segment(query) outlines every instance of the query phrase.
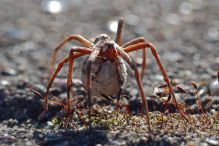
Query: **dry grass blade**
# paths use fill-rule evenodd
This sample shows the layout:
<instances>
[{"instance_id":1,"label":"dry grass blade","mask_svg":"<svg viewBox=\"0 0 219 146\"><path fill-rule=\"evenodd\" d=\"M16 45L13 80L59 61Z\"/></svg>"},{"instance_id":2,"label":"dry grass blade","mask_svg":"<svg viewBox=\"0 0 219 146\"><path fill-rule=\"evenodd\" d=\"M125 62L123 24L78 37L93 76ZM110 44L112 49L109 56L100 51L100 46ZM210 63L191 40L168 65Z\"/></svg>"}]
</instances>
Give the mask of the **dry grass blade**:
<instances>
[{"instance_id":1,"label":"dry grass blade","mask_svg":"<svg viewBox=\"0 0 219 146\"><path fill-rule=\"evenodd\" d=\"M219 82L219 70L217 74L218 80L218 84Z\"/></svg>"},{"instance_id":2,"label":"dry grass blade","mask_svg":"<svg viewBox=\"0 0 219 146\"><path fill-rule=\"evenodd\" d=\"M178 86L176 87L181 93L185 93L186 95L187 91L182 88Z\"/></svg>"},{"instance_id":3,"label":"dry grass blade","mask_svg":"<svg viewBox=\"0 0 219 146\"><path fill-rule=\"evenodd\" d=\"M35 90L31 87L28 88L37 95L43 97L43 95L39 92Z\"/></svg>"},{"instance_id":4,"label":"dry grass blade","mask_svg":"<svg viewBox=\"0 0 219 146\"><path fill-rule=\"evenodd\" d=\"M191 83L193 87L197 90L198 90L198 88L197 84L193 81Z\"/></svg>"}]
</instances>

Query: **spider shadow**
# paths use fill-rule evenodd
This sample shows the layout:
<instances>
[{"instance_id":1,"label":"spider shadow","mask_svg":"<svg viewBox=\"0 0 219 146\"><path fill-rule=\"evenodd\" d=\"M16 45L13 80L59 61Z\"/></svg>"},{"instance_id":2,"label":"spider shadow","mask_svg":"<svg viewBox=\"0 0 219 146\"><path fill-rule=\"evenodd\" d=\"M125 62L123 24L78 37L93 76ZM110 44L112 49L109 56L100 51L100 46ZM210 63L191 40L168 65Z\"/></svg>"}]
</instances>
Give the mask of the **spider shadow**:
<instances>
[{"instance_id":1,"label":"spider shadow","mask_svg":"<svg viewBox=\"0 0 219 146\"><path fill-rule=\"evenodd\" d=\"M63 129L53 130L55 131L48 130L48 131L44 133L37 131L34 132L34 136L33 136L36 141L37 144L44 146L64 145L66 146L79 145L87 145L91 146L99 144L105 145L109 141L107 137L108 129L104 129L100 127L94 127L90 129L81 130Z\"/></svg>"}]
</instances>

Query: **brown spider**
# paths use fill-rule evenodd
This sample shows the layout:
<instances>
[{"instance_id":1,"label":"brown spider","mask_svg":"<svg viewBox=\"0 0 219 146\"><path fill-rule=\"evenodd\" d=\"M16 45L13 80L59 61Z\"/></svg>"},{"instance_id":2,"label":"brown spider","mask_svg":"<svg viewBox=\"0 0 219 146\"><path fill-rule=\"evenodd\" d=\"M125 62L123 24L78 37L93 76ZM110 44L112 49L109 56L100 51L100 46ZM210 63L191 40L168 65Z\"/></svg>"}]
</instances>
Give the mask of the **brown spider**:
<instances>
[{"instance_id":1,"label":"brown spider","mask_svg":"<svg viewBox=\"0 0 219 146\"><path fill-rule=\"evenodd\" d=\"M69 67L67 77L67 105L68 111L73 111L70 102L70 92L72 84L72 76L74 59L78 58L85 55L89 55L85 62L85 65L82 70L83 75L82 76L83 84L87 91L89 108L89 117L90 119L91 105L91 96L111 96L116 94L120 95L122 89L127 77L126 67L123 60L125 60L134 72L140 94L142 98L143 111L146 116L146 122L147 122L149 131L151 131L151 127L149 118L148 107L145 95L143 89L141 79L143 78L146 61L146 49L149 47L157 63L167 85L176 107L182 116L187 120L188 120L184 113L180 110L176 100L175 95L165 70L158 56L156 49L152 43L146 41L143 37L134 39L124 44L122 42L122 35L121 37L123 23L123 19L120 19L118 25L116 37L115 42L110 39L108 35L104 34L97 36L93 43L79 35L72 35L63 40L60 44L55 50L52 57L51 66L51 70L54 65L57 54L60 49L68 42L72 40L78 41L83 47L79 46L71 48L68 56L65 57L58 65L55 71L50 78L46 87L46 90L44 98L44 111L41 115L48 110L48 98L49 90L54 80L59 72L62 68L63 64L69 62ZM136 65L128 54L130 52L140 50L144 51L142 56L143 58L141 76L136 66Z\"/></svg>"}]
</instances>

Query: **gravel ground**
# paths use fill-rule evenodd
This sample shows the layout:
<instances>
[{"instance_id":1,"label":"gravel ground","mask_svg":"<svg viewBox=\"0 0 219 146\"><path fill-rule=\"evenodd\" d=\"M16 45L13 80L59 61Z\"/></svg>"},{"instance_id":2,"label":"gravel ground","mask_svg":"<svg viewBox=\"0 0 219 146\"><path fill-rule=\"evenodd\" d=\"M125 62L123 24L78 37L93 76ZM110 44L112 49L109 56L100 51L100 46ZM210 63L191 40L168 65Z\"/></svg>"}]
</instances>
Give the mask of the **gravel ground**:
<instances>
[{"instance_id":1,"label":"gravel ground","mask_svg":"<svg viewBox=\"0 0 219 146\"><path fill-rule=\"evenodd\" d=\"M12 0L0 0L0 104L0 145L119 145L187 145L191 146L196 145L219 145L219 86L217 76L219 69L219 0L213 0L206 1L200 0L165 0L161 1L149 0L142 1L122 0L109 1L105 0L84 1L68 0L59 1L41 0L32 1L22 0L16 2ZM57 124L53 124L60 107L51 106L48 119L40 122L37 118L42 111L43 102L41 97L36 95L29 89L31 87L43 94L47 82L48 66L53 50L63 38L71 34L80 34L89 40L102 33L107 33L111 38L115 38L115 24L120 17L125 17L125 22L123 35L124 43L136 37L143 36L157 47L158 51L166 70L172 81L178 102L186 104L185 110L194 123L187 123L181 119L177 113L171 113L177 110L170 104L170 110L162 115L159 111L165 112L162 100L159 96L166 90L161 85L165 84L151 53L147 57L147 68L143 82L145 93L148 97L149 107L151 114L154 132L149 134L145 125L138 121L144 121L139 114L140 99L133 73L129 70L129 77L123 95L128 97L129 109L133 116L122 113L130 119L130 123L124 122L124 126L118 125L97 126L90 130L73 120L79 126L79 130L72 128L63 129ZM66 76L67 66L60 73L51 90L51 94L62 97L66 97ZM73 76L75 83L80 81L80 69L82 57L75 62L75 70ZM80 86L74 86L75 95L84 99L85 92ZM200 114L199 107L195 98L197 94L206 113L204 115ZM68 48L75 44L68 44L58 57L57 61L68 54ZM141 60L140 53L131 53L139 66ZM56 9L49 7L56 4ZM139 123L141 128L135 128ZM191 82L197 84L197 90L195 86ZM97 105L102 104L100 100Z\"/></svg>"}]
</instances>

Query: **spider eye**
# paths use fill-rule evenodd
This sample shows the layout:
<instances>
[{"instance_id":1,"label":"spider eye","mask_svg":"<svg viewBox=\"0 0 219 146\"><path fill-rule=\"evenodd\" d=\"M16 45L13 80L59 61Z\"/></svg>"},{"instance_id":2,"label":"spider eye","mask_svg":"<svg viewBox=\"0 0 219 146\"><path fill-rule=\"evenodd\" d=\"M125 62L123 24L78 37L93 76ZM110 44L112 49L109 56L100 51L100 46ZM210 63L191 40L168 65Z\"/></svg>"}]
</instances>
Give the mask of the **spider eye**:
<instances>
[{"instance_id":1,"label":"spider eye","mask_svg":"<svg viewBox=\"0 0 219 146\"><path fill-rule=\"evenodd\" d=\"M114 43L113 42L109 42L108 44L108 48L115 48Z\"/></svg>"},{"instance_id":2,"label":"spider eye","mask_svg":"<svg viewBox=\"0 0 219 146\"><path fill-rule=\"evenodd\" d=\"M98 44L96 43L99 42L99 38L95 38L94 43L94 44Z\"/></svg>"},{"instance_id":3,"label":"spider eye","mask_svg":"<svg viewBox=\"0 0 219 146\"><path fill-rule=\"evenodd\" d=\"M95 44L99 42L100 41L110 39L108 35L106 34L102 34L98 36L94 41Z\"/></svg>"}]
</instances>

